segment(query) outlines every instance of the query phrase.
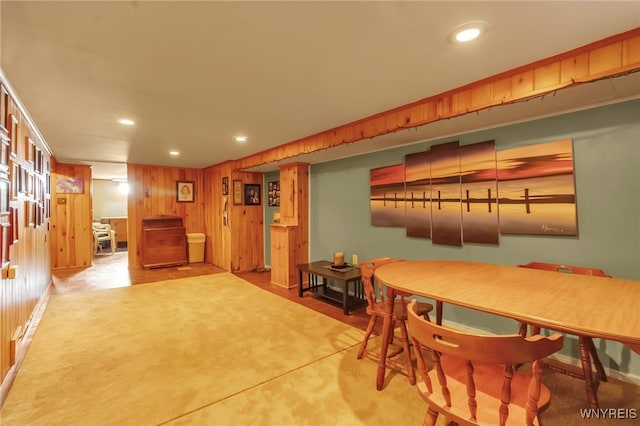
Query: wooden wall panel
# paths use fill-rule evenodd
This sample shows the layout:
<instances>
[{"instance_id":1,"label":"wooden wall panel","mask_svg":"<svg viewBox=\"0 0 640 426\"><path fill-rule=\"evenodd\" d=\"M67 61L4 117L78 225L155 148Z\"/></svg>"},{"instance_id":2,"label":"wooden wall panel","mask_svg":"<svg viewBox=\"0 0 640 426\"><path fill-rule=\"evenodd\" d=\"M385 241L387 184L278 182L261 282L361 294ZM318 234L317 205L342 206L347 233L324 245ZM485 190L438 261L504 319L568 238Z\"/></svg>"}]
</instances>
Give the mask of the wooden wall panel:
<instances>
[{"instance_id":1,"label":"wooden wall panel","mask_svg":"<svg viewBox=\"0 0 640 426\"><path fill-rule=\"evenodd\" d=\"M51 225L52 247L52 268L87 267L92 265L93 245L91 209L91 168L87 165L76 165L57 163L51 177L52 185L51 201L52 215ZM55 182L60 178L76 178L81 180L83 184L83 193L57 193Z\"/></svg>"},{"instance_id":2,"label":"wooden wall panel","mask_svg":"<svg viewBox=\"0 0 640 426\"><path fill-rule=\"evenodd\" d=\"M129 226L128 259L130 268L142 268L142 220L148 217L162 215L177 216L182 218L187 233L205 233L204 213L205 197L203 182L203 171L198 169L128 164L127 171L129 187L128 206L128 222ZM177 181L194 181L194 202L177 202Z\"/></svg>"},{"instance_id":3,"label":"wooden wall panel","mask_svg":"<svg viewBox=\"0 0 640 426\"><path fill-rule=\"evenodd\" d=\"M233 180L240 180L243 184L260 184L264 194L264 181L262 173L255 173L238 171L236 162L230 161L204 169L204 180L207 186L211 186L210 196L206 197L205 211L209 213L204 220L208 236L211 235L210 242L204 246L211 252L210 258L205 254L206 260L228 271L236 272L249 270L264 267L264 206L265 200L261 198L261 205L257 206L251 205L237 204L233 204ZM222 177L229 177L229 194L225 196L222 192ZM225 216L225 201L227 210Z\"/></svg>"},{"instance_id":4,"label":"wooden wall panel","mask_svg":"<svg viewBox=\"0 0 640 426\"><path fill-rule=\"evenodd\" d=\"M231 243L230 212L232 201L232 167L230 163L225 163L217 167L211 167L204 170L204 186L208 189L204 199L205 203L204 209L208 213L204 219L207 238L205 244L205 261L211 263L228 271L231 271ZM227 196L222 194L222 177L228 178L228 192Z\"/></svg>"},{"instance_id":5,"label":"wooden wall panel","mask_svg":"<svg viewBox=\"0 0 640 426\"><path fill-rule=\"evenodd\" d=\"M634 64L640 62L640 35L623 41L622 60L623 66L629 66Z\"/></svg>"},{"instance_id":6,"label":"wooden wall panel","mask_svg":"<svg viewBox=\"0 0 640 426\"><path fill-rule=\"evenodd\" d=\"M231 272L246 271L256 268L264 267L264 204L265 200L261 198L261 203L259 206L251 205L234 205L231 202L231 215L230 219L231 229ZM245 184L258 184L263 185L263 174L261 173L234 171L232 175L232 180L237 179L241 180Z\"/></svg>"},{"instance_id":7,"label":"wooden wall panel","mask_svg":"<svg viewBox=\"0 0 640 426\"><path fill-rule=\"evenodd\" d=\"M24 174L38 184L38 191L22 192L17 190L11 192L9 204L11 214L0 216L0 229L7 230L3 237L7 239L7 251L1 265L2 274L0 278L0 379L4 382L0 389L0 404L6 395L7 383L15 372L12 366L14 359L14 350L20 350L22 346L22 339L30 323L33 312L42 299L51 280L51 246L50 219L45 213L46 206L50 206L50 189L40 190L42 186L51 181L50 172L53 159L46 144L30 126L27 114L15 100L15 95L0 78L0 97L1 107L0 131L7 135L11 134L11 154L9 158L9 177L12 187L18 184L20 173L14 171L24 169ZM25 137L30 138L34 145L42 154L42 171L38 171L38 165L28 160L25 145ZM9 117L15 126L10 133ZM37 219L33 224L28 223Z\"/></svg>"}]
</instances>

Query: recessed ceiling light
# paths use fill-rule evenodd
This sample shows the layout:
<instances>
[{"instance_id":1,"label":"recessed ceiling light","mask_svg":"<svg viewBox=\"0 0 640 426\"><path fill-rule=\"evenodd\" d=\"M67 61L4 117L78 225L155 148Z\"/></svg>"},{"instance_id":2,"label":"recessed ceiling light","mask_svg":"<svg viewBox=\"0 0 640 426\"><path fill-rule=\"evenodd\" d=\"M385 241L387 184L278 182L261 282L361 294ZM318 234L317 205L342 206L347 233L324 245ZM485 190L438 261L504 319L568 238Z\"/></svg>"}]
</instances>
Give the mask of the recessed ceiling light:
<instances>
[{"instance_id":1,"label":"recessed ceiling light","mask_svg":"<svg viewBox=\"0 0 640 426\"><path fill-rule=\"evenodd\" d=\"M480 30L477 28L471 28L460 31L456 35L456 40L460 42L465 42L470 41L476 38L480 35Z\"/></svg>"},{"instance_id":2,"label":"recessed ceiling light","mask_svg":"<svg viewBox=\"0 0 640 426\"><path fill-rule=\"evenodd\" d=\"M172 156L179 156L179 151L171 151L168 153Z\"/></svg>"},{"instance_id":3,"label":"recessed ceiling light","mask_svg":"<svg viewBox=\"0 0 640 426\"><path fill-rule=\"evenodd\" d=\"M488 24L484 22L480 21L474 21L459 26L453 29L449 35L450 40L457 42L463 43L471 41L477 38L488 30Z\"/></svg>"},{"instance_id":4,"label":"recessed ceiling light","mask_svg":"<svg viewBox=\"0 0 640 426\"><path fill-rule=\"evenodd\" d=\"M235 136L234 139L237 142L246 142L248 138L245 136Z\"/></svg>"},{"instance_id":5,"label":"recessed ceiling light","mask_svg":"<svg viewBox=\"0 0 640 426\"><path fill-rule=\"evenodd\" d=\"M119 118L118 123L125 125L129 125L130 126L135 124L136 123L132 120L130 119L120 119Z\"/></svg>"}]
</instances>

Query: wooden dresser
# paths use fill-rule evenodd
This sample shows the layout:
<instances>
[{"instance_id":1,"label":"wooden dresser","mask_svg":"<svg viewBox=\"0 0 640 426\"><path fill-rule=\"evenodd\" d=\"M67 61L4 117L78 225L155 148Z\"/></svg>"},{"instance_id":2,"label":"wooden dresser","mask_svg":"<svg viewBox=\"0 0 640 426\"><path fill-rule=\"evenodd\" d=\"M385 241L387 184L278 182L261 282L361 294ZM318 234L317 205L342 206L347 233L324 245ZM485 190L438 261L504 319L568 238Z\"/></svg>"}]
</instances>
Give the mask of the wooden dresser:
<instances>
[{"instance_id":1,"label":"wooden dresser","mask_svg":"<svg viewBox=\"0 0 640 426\"><path fill-rule=\"evenodd\" d=\"M178 217L161 215L143 219L143 239L142 256L143 268L149 268L176 265L187 263L187 247L186 230L182 222L182 218Z\"/></svg>"}]
</instances>

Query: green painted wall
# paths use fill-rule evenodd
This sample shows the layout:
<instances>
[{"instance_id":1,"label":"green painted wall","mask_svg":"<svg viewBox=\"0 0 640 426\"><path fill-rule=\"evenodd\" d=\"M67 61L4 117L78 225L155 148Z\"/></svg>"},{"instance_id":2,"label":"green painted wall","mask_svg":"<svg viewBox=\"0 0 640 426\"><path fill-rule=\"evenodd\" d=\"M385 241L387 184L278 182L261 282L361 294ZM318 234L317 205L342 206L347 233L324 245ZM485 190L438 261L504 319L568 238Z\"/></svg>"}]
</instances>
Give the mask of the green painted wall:
<instances>
[{"instance_id":1,"label":"green painted wall","mask_svg":"<svg viewBox=\"0 0 640 426\"><path fill-rule=\"evenodd\" d=\"M513 265L534 260L598 267L615 276L640 280L640 99L544 119L485 130L312 166L310 176L310 260L331 259L333 251L344 251L348 261L354 253L361 259L383 256L391 256L409 259L457 259ZM568 138L573 139L579 233L577 237L532 236L500 236L499 246L465 244L462 248L433 245L430 240L406 237L404 228L374 227L370 225L369 186L369 171L373 168L402 163L406 154L424 151L432 145L458 140L464 145L495 139L497 150L554 141ZM513 332L517 327L514 321L449 306L445 310L445 319L472 327L497 332ZM640 377L640 358L616 342L597 342L604 366ZM578 359L577 342L568 339L563 353Z\"/></svg>"}]
</instances>

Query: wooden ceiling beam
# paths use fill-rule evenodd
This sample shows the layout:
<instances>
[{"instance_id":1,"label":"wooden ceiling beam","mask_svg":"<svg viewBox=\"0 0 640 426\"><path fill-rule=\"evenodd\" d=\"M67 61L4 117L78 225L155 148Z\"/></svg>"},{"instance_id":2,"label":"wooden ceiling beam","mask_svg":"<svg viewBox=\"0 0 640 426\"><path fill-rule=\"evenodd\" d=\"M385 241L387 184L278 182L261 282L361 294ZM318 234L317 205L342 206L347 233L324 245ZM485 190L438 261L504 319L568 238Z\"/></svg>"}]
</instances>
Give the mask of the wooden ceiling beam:
<instances>
[{"instance_id":1,"label":"wooden ceiling beam","mask_svg":"<svg viewBox=\"0 0 640 426\"><path fill-rule=\"evenodd\" d=\"M385 134L416 127L498 106L526 100L578 85L640 71L640 27L629 31L541 60L423 99L309 136L244 157L236 162L239 168L244 169L287 159Z\"/></svg>"}]
</instances>

